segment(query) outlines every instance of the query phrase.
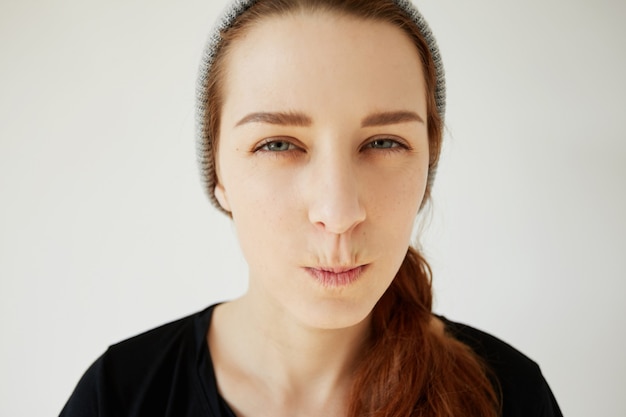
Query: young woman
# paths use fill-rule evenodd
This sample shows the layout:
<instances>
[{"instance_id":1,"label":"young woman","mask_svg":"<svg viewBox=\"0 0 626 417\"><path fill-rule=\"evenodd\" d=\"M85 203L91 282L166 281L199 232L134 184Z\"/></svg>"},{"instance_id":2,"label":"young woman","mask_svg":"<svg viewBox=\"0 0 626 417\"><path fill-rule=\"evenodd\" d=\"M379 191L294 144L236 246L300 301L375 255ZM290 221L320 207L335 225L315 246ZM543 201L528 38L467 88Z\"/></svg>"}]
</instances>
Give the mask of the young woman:
<instances>
[{"instance_id":1,"label":"young woman","mask_svg":"<svg viewBox=\"0 0 626 417\"><path fill-rule=\"evenodd\" d=\"M417 250L410 246L414 220L429 198L441 146L445 101L444 75L436 43L424 19L410 2L399 0L242 0L234 2L225 12L207 47L202 63L198 90L199 156L206 187L213 204L232 218L249 270L249 288L245 295L112 346L86 373L61 414L65 416L453 416L561 416L559 408L537 365L505 343L474 329L433 316L429 266Z\"/></svg>"}]
</instances>

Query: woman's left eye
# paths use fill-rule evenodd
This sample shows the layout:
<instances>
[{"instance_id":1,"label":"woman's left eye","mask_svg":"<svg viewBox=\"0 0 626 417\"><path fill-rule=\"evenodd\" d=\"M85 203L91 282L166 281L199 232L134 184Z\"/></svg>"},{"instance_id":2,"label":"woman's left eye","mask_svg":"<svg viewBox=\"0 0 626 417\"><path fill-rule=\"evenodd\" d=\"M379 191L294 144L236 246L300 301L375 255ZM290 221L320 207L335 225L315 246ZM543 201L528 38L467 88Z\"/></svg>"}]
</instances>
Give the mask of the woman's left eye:
<instances>
[{"instance_id":1,"label":"woman's left eye","mask_svg":"<svg viewBox=\"0 0 626 417\"><path fill-rule=\"evenodd\" d=\"M397 141L392 139L386 138L379 138L373 140L367 144L368 147L376 149L390 149L399 147L403 146Z\"/></svg>"}]
</instances>

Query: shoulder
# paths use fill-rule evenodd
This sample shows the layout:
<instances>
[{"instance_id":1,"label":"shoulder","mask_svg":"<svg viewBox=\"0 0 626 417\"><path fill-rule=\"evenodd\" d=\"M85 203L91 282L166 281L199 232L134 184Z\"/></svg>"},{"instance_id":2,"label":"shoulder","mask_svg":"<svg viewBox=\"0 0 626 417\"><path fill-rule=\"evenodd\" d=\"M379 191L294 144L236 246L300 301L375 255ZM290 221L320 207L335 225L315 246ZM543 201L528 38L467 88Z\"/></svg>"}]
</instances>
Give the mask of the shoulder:
<instances>
[{"instance_id":1,"label":"shoulder","mask_svg":"<svg viewBox=\"0 0 626 417\"><path fill-rule=\"evenodd\" d=\"M62 417L87 416L105 416L128 415L136 416L163 415L163 410L183 404L186 409L192 401L193 390L189 389L198 377L197 364L203 352L204 338L209 323L212 306L201 312L170 322L110 346L104 354L94 362L81 379L61 414Z\"/></svg>"},{"instance_id":2,"label":"shoulder","mask_svg":"<svg viewBox=\"0 0 626 417\"><path fill-rule=\"evenodd\" d=\"M195 352L196 337L195 324L200 312L162 325L110 346L100 359L102 363L101 365L108 378L115 381L116 385L123 388L125 385L132 386L138 383L148 375L157 371L162 373L167 371L180 361L175 360L182 357L193 356Z\"/></svg>"},{"instance_id":3,"label":"shoulder","mask_svg":"<svg viewBox=\"0 0 626 417\"><path fill-rule=\"evenodd\" d=\"M526 382L530 383L540 378L541 374L539 367L535 362L509 344L490 334L470 326L444 319L445 327L447 333L456 339L467 345L486 362L497 375L501 381L515 380L519 384Z\"/></svg>"},{"instance_id":4,"label":"shoulder","mask_svg":"<svg viewBox=\"0 0 626 417\"><path fill-rule=\"evenodd\" d=\"M496 380L501 392L504 417L538 416L545 417L556 417L563 416L549 386L541 372L540 367L532 360L509 344L485 332L464 324L458 323L442 318L448 334L470 347L477 355L483 359Z\"/></svg>"},{"instance_id":5,"label":"shoulder","mask_svg":"<svg viewBox=\"0 0 626 417\"><path fill-rule=\"evenodd\" d=\"M102 358L105 364L113 366L131 364L135 367L148 366L156 362L162 361L169 355L181 353L181 349L192 347L197 340L197 323L206 311L196 313L159 326L117 343L110 346Z\"/></svg>"}]
</instances>

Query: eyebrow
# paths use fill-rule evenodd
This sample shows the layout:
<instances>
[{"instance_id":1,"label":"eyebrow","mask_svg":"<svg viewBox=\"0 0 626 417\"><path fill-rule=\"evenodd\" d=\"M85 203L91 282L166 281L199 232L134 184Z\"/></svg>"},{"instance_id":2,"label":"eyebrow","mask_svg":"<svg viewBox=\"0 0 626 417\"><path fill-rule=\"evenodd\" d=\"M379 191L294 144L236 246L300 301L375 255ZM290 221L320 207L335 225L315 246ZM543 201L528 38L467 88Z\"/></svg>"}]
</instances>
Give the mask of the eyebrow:
<instances>
[{"instance_id":1,"label":"eyebrow","mask_svg":"<svg viewBox=\"0 0 626 417\"><path fill-rule=\"evenodd\" d=\"M247 115L240 120L235 126L235 127L250 123L262 123L278 125L297 126L304 127L312 125L312 119L304 113L296 112L256 112Z\"/></svg>"},{"instance_id":2,"label":"eyebrow","mask_svg":"<svg viewBox=\"0 0 626 417\"><path fill-rule=\"evenodd\" d=\"M387 112L379 112L371 114L364 118L361 123L361 127L367 127L380 126L410 122L417 122L424 123L424 121L417 113L410 111L391 111Z\"/></svg>"},{"instance_id":3,"label":"eyebrow","mask_svg":"<svg viewBox=\"0 0 626 417\"><path fill-rule=\"evenodd\" d=\"M255 112L247 115L237 122L235 127L251 123L263 123L277 125L305 127L312 125L312 118L305 114L300 112ZM411 111L387 111L373 113L365 117L361 123L361 127L370 127L412 122L417 122L424 123L423 119L416 113Z\"/></svg>"}]
</instances>

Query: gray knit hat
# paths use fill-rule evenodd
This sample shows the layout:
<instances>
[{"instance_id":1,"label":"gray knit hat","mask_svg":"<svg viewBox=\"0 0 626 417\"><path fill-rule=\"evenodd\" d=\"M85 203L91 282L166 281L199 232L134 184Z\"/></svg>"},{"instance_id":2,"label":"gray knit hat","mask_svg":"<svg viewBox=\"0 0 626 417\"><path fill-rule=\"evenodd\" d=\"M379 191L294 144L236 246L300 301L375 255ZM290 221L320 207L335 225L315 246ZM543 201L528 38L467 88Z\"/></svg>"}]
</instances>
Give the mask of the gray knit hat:
<instances>
[{"instance_id":1,"label":"gray knit hat","mask_svg":"<svg viewBox=\"0 0 626 417\"><path fill-rule=\"evenodd\" d=\"M207 94L209 73L222 39L221 34L229 29L241 15L259 0L232 0L222 13L212 31L205 46L200 65L196 89L196 147L197 157L205 190L214 206L223 211L214 194L214 189L216 182L216 176L214 166L214 159L207 122L208 102ZM445 114L446 96L445 74L439 50L436 41L428 24L410 0L392 0L395 4L407 14L417 26L428 46L435 64L437 81L435 95L438 112L443 123ZM429 175L429 184L430 186L435 175L432 171Z\"/></svg>"}]
</instances>

